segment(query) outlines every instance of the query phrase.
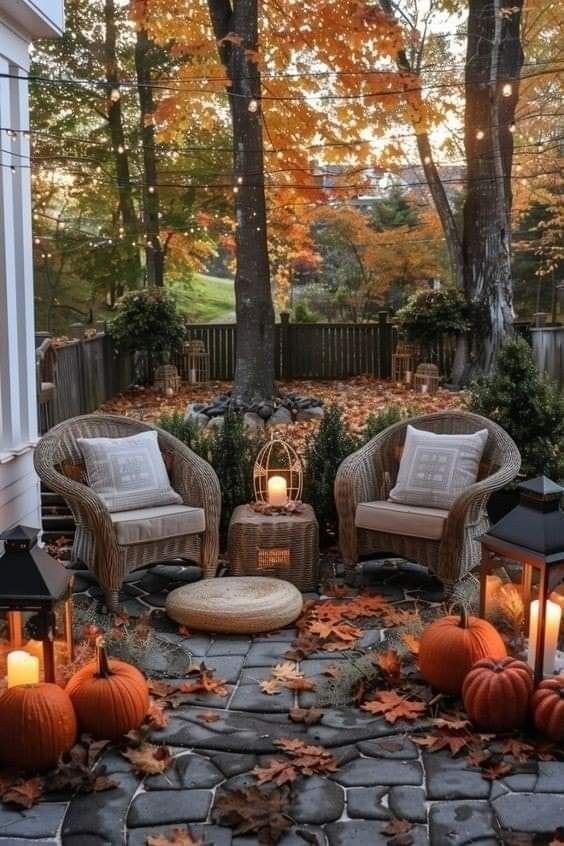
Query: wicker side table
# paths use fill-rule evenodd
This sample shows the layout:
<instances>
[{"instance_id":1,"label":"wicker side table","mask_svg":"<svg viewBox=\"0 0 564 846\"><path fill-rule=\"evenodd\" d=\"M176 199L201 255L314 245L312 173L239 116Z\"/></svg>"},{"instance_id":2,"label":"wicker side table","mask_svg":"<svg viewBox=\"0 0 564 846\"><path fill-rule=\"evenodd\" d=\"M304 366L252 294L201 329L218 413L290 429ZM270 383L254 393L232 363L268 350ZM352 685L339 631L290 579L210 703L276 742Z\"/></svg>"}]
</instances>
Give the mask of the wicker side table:
<instances>
[{"instance_id":1,"label":"wicker side table","mask_svg":"<svg viewBox=\"0 0 564 846\"><path fill-rule=\"evenodd\" d=\"M257 513L248 504L235 508L230 522L228 536L228 553L230 565L230 574L234 576L272 576L291 582L302 591L314 590L318 587L319 571L319 528L313 509L308 505L303 505L303 510L300 514L268 516Z\"/></svg>"}]
</instances>

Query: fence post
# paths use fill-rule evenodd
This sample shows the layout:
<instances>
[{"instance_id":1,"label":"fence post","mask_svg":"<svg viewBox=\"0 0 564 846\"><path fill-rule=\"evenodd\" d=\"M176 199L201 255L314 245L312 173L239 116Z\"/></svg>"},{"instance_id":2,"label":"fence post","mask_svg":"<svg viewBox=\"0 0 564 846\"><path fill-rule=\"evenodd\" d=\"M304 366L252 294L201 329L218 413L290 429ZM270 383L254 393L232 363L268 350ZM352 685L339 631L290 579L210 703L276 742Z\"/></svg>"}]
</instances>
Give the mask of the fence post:
<instances>
[{"instance_id":1,"label":"fence post","mask_svg":"<svg viewBox=\"0 0 564 846\"><path fill-rule=\"evenodd\" d=\"M281 312L280 317L281 321L280 328L280 373L282 379L290 379L289 345L289 318L290 316L288 312Z\"/></svg>"},{"instance_id":2,"label":"fence post","mask_svg":"<svg viewBox=\"0 0 564 846\"><path fill-rule=\"evenodd\" d=\"M380 311L378 315L379 331L378 335L379 343L379 374L380 378L391 378L391 327L388 321L388 311Z\"/></svg>"}]
</instances>

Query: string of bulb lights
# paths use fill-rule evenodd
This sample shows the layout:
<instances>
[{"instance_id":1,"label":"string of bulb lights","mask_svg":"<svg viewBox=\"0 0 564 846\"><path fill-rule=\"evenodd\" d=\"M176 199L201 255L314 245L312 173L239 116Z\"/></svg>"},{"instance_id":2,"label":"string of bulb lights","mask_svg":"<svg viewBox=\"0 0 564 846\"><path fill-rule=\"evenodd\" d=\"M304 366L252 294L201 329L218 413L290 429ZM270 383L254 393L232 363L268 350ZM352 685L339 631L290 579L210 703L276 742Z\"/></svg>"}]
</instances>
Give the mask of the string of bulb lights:
<instances>
[{"instance_id":1,"label":"string of bulb lights","mask_svg":"<svg viewBox=\"0 0 564 846\"><path fill-rule=\"evenodd\" d=\"M258 99L231 91L217 90L195 90L185 86L198 82L229 82L228 77L206 76L186 78L181 82L175 81L173 85L166 85L164 78L156 82L140 83L136 80L121 79L108 91L108 80L84 80L49 76L0 74L0 76L30 82L36 85L80 87L90 86L103 89L110 102L117 103L122 97L122 88L127 92L145 85L156 91L169 91L191 97L213 96L242 97L248 100L248 111L258 113L262 101L315 103L347 100L365 103L369 99L449 89L459 91L468 85L465 81L433 84L425 82L412 86L404 85L396 90L388 88L382 91L342 94L314 94L306 96L279 96L266 93ZM271 176L307 171L302 168L289 167L261 172L237 172L236 177L224 182L196 182L189 175L183 182L158 181L150 185L144 179L131 178L129 188L151 194L161 188L210 192L231 190L235 194L256 177L267 176L265 187L268 192L287 189L325 191L329 197L337 191L355 192L383 186L366 180L359 184L322 186L288 182L278 185L268 181ZM116 178L103 178L105 174L98 158L94 156L75 156L71 154L28 154L2 149L0 153L28 160L29 164L0 164L16 173L18 169L29 169L36 164L65 159L77 163L88 163L94 166L96 175L62 166L56 169L47 169L51 173L60 172L79 180L89 180L90 184L116 187ZM289 78L373 76L391 73L384 70L374 69L365 71L312 71L300 73L262 73L263 80ZM188 152L203 154L214 152L232 152L232 147L175 147L164 145L163 153L156 152L155 158L159 161ZM95 146L112 154L125 155L136 149L143 149L143 145L125 143L115 148L101 142L74 136L73 141ZM339 141L299 146L300 150L320 150L338 147L361 150L370 142L363 139L354 141ZM550 152L560 138L543 141L541 150L539 141L518 145L516 157ZM36 137L42 140L51 138L60 142L60 137L42 132L0 127L13 140L17 140L21 133L32 140ZM551 62L527 63L537 69L526 78L540 77L552 72ZM88 247L113 246L114 238L101 235L95 242L91 234L81 233L88 237ZM502 96L508 98L513 95L513 85L519 78L513 77L500 82L498 88ZM269 208L295 208L299 206L324 206L326 201L288 203L275 206L270 203ZM547 170L531 175L513 175L514 179L528 179L555 175L559 170ZM297 148L273 148L262 151L267 155L282 157ZM444 185L463 185L463 177L447 178L440 179ZM427 180L409 182L406 188L428 187ZM145 248L153 246L145 235L142 243L131 241L132 246ZM386 138L389 143L402 138L415 138L416 132ZM447 69L427 65L425 72L444 73ZM478 128L475 134L476 141L484 141L487 132ZM438 167L455 165L457 160L449 159L444 162L433 161ZM516 130L515 123L502 125L512 135ZM126 240L125 228L119 227L118 240ZM195 230L184 228L177 230L185 235L194 234ZM494 181L499 177L487 176L478 180ZM375 168L351 168L357 173ZM520 152L534 146L537 151ZM323 166L318 166L319 175L323 175ZM328 167L326 175L335 176ZM490 153L482 155L484 159L489 158ZM463 37L450 33L449 37ZM167 171L173 176L178 171ZM410 80L414 74L405 74ZM423 164L430 164L430 160L424 160ZM339 202L333 197L331 203ZM52 257L47 252L43 257ZM401 76L394 70L395 76Z\"/></svg>"}]
</instances>

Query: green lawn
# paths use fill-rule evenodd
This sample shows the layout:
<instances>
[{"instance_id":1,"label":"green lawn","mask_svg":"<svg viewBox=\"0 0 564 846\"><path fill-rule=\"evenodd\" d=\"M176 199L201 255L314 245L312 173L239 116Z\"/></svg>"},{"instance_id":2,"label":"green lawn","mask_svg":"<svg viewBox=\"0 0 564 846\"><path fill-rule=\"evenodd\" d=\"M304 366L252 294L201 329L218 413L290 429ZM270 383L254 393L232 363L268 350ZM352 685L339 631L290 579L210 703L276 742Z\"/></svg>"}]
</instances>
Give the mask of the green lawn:
<instances>
[{"instance_id":1,"label":"green lawn","mask_svg":"<svg viewBox=\"0 0 564 846\"><path fill-rule=\"evenodd\" d=\"M234 284L232 279L205 275L198 273L194 273L189 282L175 281L169 287L177 295L179 309L193 322L232 322L234 318Z\"/></svg>"}]
</instances>

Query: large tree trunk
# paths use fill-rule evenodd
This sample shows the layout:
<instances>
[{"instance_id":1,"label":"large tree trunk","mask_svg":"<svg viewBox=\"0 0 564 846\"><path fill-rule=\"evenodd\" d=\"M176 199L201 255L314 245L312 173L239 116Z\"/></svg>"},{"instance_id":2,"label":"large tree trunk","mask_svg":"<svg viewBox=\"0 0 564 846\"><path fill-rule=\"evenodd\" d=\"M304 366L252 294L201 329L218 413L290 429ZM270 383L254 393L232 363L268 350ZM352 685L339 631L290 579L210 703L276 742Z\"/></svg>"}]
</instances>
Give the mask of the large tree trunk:
<instances>
[{"instance_id":1,"label":"large tree trunk","mask_svg":"<svg viewBox=\"0 0 564 846\"><path fill-rule=\"evenodd\" d=\"M258 66L252 59L258 45L258 0L208 0L210 15L221 58L231 84L227 89L232 114L237 263L235 285L237 331L236 364L233 398L245 404L271 398L274 390L274 313L271 290L267 242L261 102L261 81Z\"/></svg>"},{"instance_id":2,"label":"large tree trunk","mask_svg":"<svg viewBox=\"0 0 564 846\"><path fill-rule=\"evenodd\" d=\"M521 0L503 14L500 0L470 0L469 7L466 71L465 145L467 161L467 193L464 209L463 245L464 263L464 284L467 300L483 311L484 333L476 340L465 376L490 373L495 366L499 349L512 330L513 312L511 262L511 171L513 152L513 136L510 130L518 97L519 77L523 56L520 41Z\"/></svg>"},{"instance_id":3,"label":"large tree trunk","mask_svg":"<svg viewBox=\"0 0 564 846\"><path fill-rule=\"evenodd\" d=\"M140 106L140 128L143 152L144 173L143 194L143 216L145 243L147 286L152 287L161 287L164 283L164 252L160 237L158 176L155 149L155 131L153 121L153 113L154 107L151 74L150 52L152 44L145 29L139 29L136 36L135 60L138 94Z\"/></svg>"},{"instance_id":4,"label":"large tree trunk","mask_svg":"<svg viewBox=\"0 0 564 846\"><path fill-rule=\"evenodd\" d=\"M117 56L117 34L115 0L105 0L104 7L105 32L104 51L106 78L107 104L107 117L116 170L120 215L125 233L131 241L137 242L138 233L137 218L133 199L129 166L129 158L124 134L119 81L119 68ZM136 261L138 262L137 251L135 250Z\"/></svg>"}]
</instances>

